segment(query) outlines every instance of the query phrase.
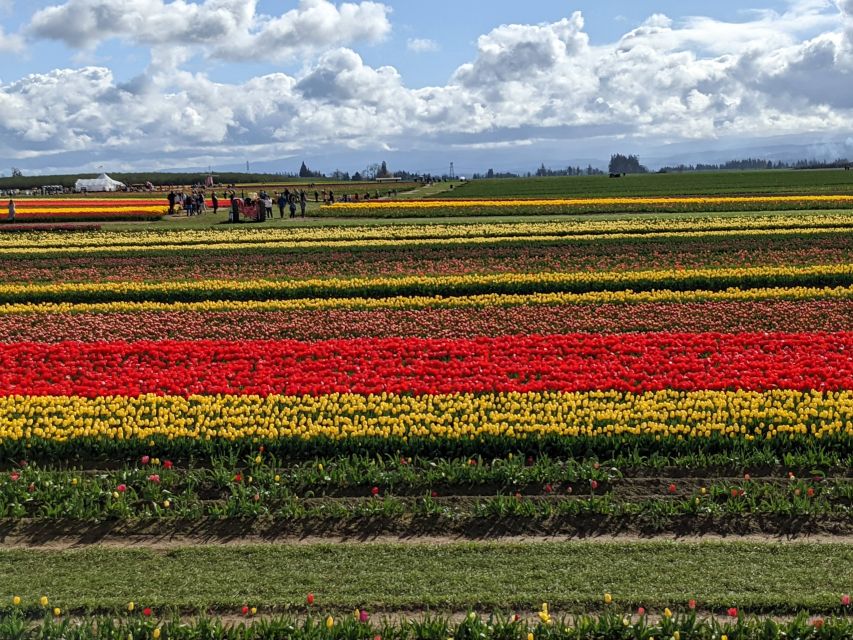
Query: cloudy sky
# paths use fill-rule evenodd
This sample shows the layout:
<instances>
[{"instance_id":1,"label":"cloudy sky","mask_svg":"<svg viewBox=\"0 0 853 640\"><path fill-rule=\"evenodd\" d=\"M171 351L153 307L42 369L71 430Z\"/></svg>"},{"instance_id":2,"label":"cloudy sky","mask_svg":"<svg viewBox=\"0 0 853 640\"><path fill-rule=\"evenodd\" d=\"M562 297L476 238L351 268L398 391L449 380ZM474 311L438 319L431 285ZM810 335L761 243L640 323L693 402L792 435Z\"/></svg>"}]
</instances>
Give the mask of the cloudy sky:
<instances>
[{"instance_id":1,"label":"cloudy sky","mask_svg":"<svg viewBox=\"0 0 853 640\"><path fill-rule=\"evenodd\" d=\"M253 169L294 171L304 157L316 168L355 170L385 158L395 167L439 172L455 159L459 172L605 162L611 152L635 151L651 161L715 159L730 156L853 156L853 0L529 0L401 0L336 2L313 0L0 0L0 174L17 165L27 173L199 167L236 168L250 161Z\"/></svg>"}]
</instances>

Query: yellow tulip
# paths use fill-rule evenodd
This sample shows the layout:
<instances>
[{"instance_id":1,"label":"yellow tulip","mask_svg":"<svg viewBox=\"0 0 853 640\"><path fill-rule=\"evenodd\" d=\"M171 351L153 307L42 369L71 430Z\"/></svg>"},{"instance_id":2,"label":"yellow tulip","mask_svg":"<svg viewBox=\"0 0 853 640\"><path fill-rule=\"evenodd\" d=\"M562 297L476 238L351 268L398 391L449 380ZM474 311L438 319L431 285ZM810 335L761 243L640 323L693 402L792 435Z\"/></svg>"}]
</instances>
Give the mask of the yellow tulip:
<instances>
[{"instance_id":1,"label":"yellow tulip","mask_svg":"<svg viewBox=\"0 0 853 640\"><path fill-rule=\"evenodd\" d=\"M672 615L672 611L668 608L665 608L664 613L664 617L667 618L671 618L673 614Z\"/></svg>"},{"instance_id":2,"label":"yellow tulip","mask_svg":"<svg viewBox=\"0 0 853 640\"><path fill-rule=\"evenodd\" d=\"M334 625L334 620L332 616L328 616L325 623L327 628L328 629L332 629Z\"/></svg>"},{"instance_id":3,"label":"yellow tulip","mask_svg":"<svg viewBox=\"0 0 853 640\"><path fill-rule=\"evenodd\" d=\"M608 605L612 604L613 598L612 600L612 596L609 592L604 594L604 602L607 606Z\"/></svg>"},{"instance_id":4,"label":"yellow tulip","mask_svg":"<svg viewBox=\"0 0 853 640\"><path fill-rule=\"evenodd\" d=\"M132 601L130 601L127 605L127 611L129 612L133 612L135 608L135 603Z\"/></svg>"},{"instance_id":5,"label":"yellow tulip","mask_svg":"<svg viewBox=\"0 0 853 640\"><path fill-rule=\"evenodd\" d=\"M56 618L57 617L61 616L61 610L59 607L55 607L53 610L53 614Z\"/></svg>"},{"instance_id":6,"label":"yellow tulip","mask_svg":"<svg viewBox=\"0 0 853 640\"><path fill-rule=\"evenodd\" d=\"M161 632L160 628L155 628L152 632L152 637L154 640L158 640L161 636Z\"/></svg>"},{"instance_id":7,"label":"yellow tulip","mask_svg":"<svg viewBox=\"0 0 853 640\"><path fill-rule=\"evenodd\" d=\"M20 606L21 602L21 600L20 596L16 595L12 597L12 603L15 607Z\"/></svg>"},{"instance_id":8,"label":"yellow tulip","mask_svg":"<svg viewBox=\"0 0 853 640\"><path fill-rule=\"evenodd\" d=\"M43 595L44 596L41 596L39 601L41 606L43 607L47 607L49 603L48 597Z\"/></svg>"}]
</instances>

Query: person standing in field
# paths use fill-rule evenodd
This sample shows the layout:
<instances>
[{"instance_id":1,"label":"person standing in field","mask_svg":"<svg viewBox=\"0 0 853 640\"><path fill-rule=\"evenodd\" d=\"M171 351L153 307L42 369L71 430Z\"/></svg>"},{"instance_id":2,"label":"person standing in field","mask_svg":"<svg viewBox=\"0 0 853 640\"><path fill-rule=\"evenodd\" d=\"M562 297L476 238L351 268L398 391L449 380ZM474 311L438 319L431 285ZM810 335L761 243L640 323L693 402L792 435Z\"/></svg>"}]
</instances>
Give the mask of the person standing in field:
<instances>
[{"instance_id":1,"label":"person standing in field","mask_svg":"<svg viewBox=\"0 0 853 640\"><path fill-rule=\"evenodd\" d=\"M176 200L176 194L171 190L167 197L169 205L169 209L168 214L173 216Z\"/></svg>"},{"instance_id":2,"label":"person standing in field","mask_svg":"<svg viewBox=\"0 0 853 640\"><path fill-rule=\"evenodd\" d=\"M212 206L214 215L216 215L218 210L219 202L215 192L214 193L213 191L211 201L212 199Z\"/></svg>"},{"instance_id":3,"label":"person standing in field","mask_svg":"<svg viewBox=\"0 0 853 640\"><path fill-rule=\"evenodd\" d=\"M15 221L16 210L16 206L14 200L10 198L8 205L8 221L13 222Z\"/></svg>"},{"instance_id":4,"label":"person standing in field","mask_svg":"<svg viewBox=\"0 0 853 640\"><path fill-rule=\"evenodd\" d=\"M280 213L280 218L284 220L285 214L285 208L287 205L287 199L283 191L279 195L277 202Z\"/></svg>"},{"instance_id":5,"label":"person standing in field","mask_svg":"<svg viewBox=\"0 0 853 640\"><path fill-rule=\"evenodd\" d=\"M301 217L305 219L305 215L307 204L307 197L305 191L300 191L300 201Z\"/></svg>"},{"instance_id":6,"label":"person standing in field","mask_svg":"<svg viewBox=\"0 0 853 640\"><path fill-rule=\"evenodd\" d=\"M290 218L296 218L296 206L297 196L295 192L291 195L289 208L290 210Z\"/></svg>"}]
</instances>

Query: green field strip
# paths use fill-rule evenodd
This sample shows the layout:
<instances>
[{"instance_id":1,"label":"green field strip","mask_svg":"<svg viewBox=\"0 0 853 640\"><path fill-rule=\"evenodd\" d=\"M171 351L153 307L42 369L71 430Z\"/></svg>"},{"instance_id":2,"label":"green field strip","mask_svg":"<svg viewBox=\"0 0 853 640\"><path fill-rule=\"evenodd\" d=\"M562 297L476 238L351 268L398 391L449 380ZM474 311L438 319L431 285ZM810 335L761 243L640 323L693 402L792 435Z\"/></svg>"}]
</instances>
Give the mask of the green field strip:
<instances>
[{"instance_id":1,"label":"green field strip","mask_svg":"<svg viewBox=\"0 0 853 640\"><path fill-rule=\"evenodd\" d=\"M642 605L648 608L683 607L694 597L703 609L718 612L734 605L748 611L788 614L805 608L815 612L835 612L841 595L853 585L853 545L841 544L726 542L700 543L655 542L564 542L517 544L482 543L418 544L308 544L288 546L183 547L164 551L94 547L69 551L16 550L0 552L0 581L4 602L19 594L25 606L33 607L42 594L66 611L122 609L130 600L152 607L194 611L237 608L248 601L271 610L303 611L306 593L315 593L318 606L328 610L351 611L355 606L387 611L432 609L438 611L536 609L545 601L555 610L567 612L601 609L602 593L610 592L618 606L630 610Z\"/></svg>"}]
</instances>

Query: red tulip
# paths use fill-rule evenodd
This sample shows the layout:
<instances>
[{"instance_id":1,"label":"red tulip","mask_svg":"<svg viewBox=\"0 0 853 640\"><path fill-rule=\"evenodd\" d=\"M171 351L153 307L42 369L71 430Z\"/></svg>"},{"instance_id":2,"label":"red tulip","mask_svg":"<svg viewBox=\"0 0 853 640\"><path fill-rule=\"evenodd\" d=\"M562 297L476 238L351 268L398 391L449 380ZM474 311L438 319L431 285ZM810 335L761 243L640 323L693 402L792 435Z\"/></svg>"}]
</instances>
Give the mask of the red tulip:
<instances>
[{"instance_id":1,"label":"red tulip","mask_svg":"<svg viewBox=\"0 0 853 640\"><path fill-rule=\"evenodd\" d=\"M21 476L17 471L13 471L15 472L10 473L10 480L14 482L19 480Z\"/></svg>"},{"instance_id":2,"label":"red tulip","mask_svg":"<svg viewBox=\"0 0 853 640\"><path fill-rule=\"evenodd\" d=\"M810 498L814 497L815 493L815 491L813 487L809 487L807 490L807 496Z\"/></svg>"},{"instance_id":3,"label":"red tulip","mask_svg":"<svg viewBox=\"0 0 853 640\"><path fill-rule=\"evenodd\" d=\"M151 474L148 478L149 481L159 485L160 482L160 478L159 474Z\"/></svg>"},{"instance_id":4,"label":"red tulip","mask_svg":"<svg viewBox=\"0 0 853 640\"><path fill-rule=\"evenodd\" d=\"M242 474L240 473L236 473L233 479L235 483L241 483L243 479Z\"/></svg>"},{"instance_id":5,"label":"red tulip","mask_svg":"<svg viewBox=\"0 0 853 640\"><path fill-rule=\"evenodd\" d=\"M824 625L824 620L821 618L817 618L812 621L812 625L816 628L814 629L820 630Z\"/></svg>"},{"instance_id":6,"label":"red tulip","mask_svg":"<svg viewBox=\"0 0 853 640\"><path fill-rule=\"evenodd\" d=\"M845 594L841 596L841 604L844 606L850 606L851 602L851 597L849 594Z\"/></svg>"},{"instance_id":7,"label":"red tulip","mask_svg":"<svg viewBox=\"0 0 853 640\"><path fill-rule=\"evenodd\" d=\"M371 490L371 493L374 497L379 495L380 494L380 490L378 487L374 486Z\"/></svg>"},{"instance_id":8,"label":"red tulip","mask_svg":"<svg viewBox=\"0 0 853 640\"><path fill-rule=\"evenodd\" d=\"M670 485L669 483L668 490L669 494L674 494L677 492L677 488L675 484L671 483Z\"/></svg>"},{"instance_id":9,"label":"red tulip","mask_svg":"<svg viewBox=\"0 0 853 640\"><path fill-rule=\"evenodd\" d=\"M546 484L544 488L544 490L545 492L550 494L552 491L552 485L550 484Z\"/></svg>"},{"instance_id":10,"label":"red tulip","mask_svg":"<svg viewBox=\"0 0 853 640\"><path fill-rule=\"evenodd\" d=\"M172 461L168 460L165 460L162 465L164 469L168 469L166 470L172 469L174 465L173 465Z\"/></svg>"},{"instance_id":11,"label":"red tulip","mask_svg":"<svg viewBox=\"0 0 853 640\"><path fill-rule=\"evenodd\" d=\"M127 488L125 484L120 484L116 487L116 491L119 493L123 493L126 492Z\"/></svg>"},{"instance_id":12,"label":"red tulip","mask_svg":"<svg viewBox=\"0 0 853 640\"><path fill-rule=\"evenodd\" d=\"M241 610L242 615L247 616L249 612L249 608L247 605L243 605L242 609Z\"/></svg>"},{"instance_id":13,"label":"red tulip","mask_svg":"<svg viewBox=\"0 0 853 640\"><path fill-rule=\"evenodd\" d=\"M728 617L737 618L738 616L738 610L736 607L732 607L727 610Z\"/></svg>"},{"instance_id":14,"label":"red tulip","mask_svg":"<svg viewBox=\"0 0 853 640\"><path fill-rule=\"evenodd\" d=\"M314 594L310 592L307 596L306 600L308 605L310 606L314 604L315 598Z\"/></svg>"},{"instance_id":15,"label":"red tulip","mask_svg":"<svg viewBox=\"0 0 853 640\"><path fill-rule=\"evenodd\" d=\"M690 599L688 603L688 605L689 609L694 610L696 609L696 606L697 604L695 599Z\"/></svg>"},{"instance_id":16,"label":"red tulip","mask_svg":"<svg viewBox=\"0 0 853 640\"><path fill-rule=\"evenodd\" d=\"M641 616L645 616L646 615L646 611L644 607L640 606L637 611L637 615Z\"/></svg>"},{"instance_id":17,"label":"red tulip","mask_svg":"<svg viewBox=\"0 0 853 640\"><path fill-rule=\"evenodd\" d=\"M147 607L143 609L143 614L144 616L149 617L152 615L152 609L148 607Z\"/></svg>"},{"instance_id":18,"label":"red tulip","mask_svg":"<svg viewBox=\"0 0 853 640\"><path fill-rule=\"evenodd\" d=\"M593 479L590 483L592 490L594 491L598 489L599 485L598 481Z\"/></svg>"},{"instance_id":19,"label":"red tulip","mask_svg":"<svg viewBox=\"0 0 853 640\"><path fill-rule=\"evenodd\" d=\"M148 455L143 455L141 458L141 464L144 465L148 465L150 461L150 456Z\"/></svg>"},{"instance_id":20,"label":"red tulip","mask_svg":"<svg viewBox=\"0 0 853 640\"><path fill-rule=\"evenodd\" d=\"M363 610L361 610L359 616L359 621L362 623L367 623L369 618L369 616L367 612Z\"/></svg>"}]
</instances>

